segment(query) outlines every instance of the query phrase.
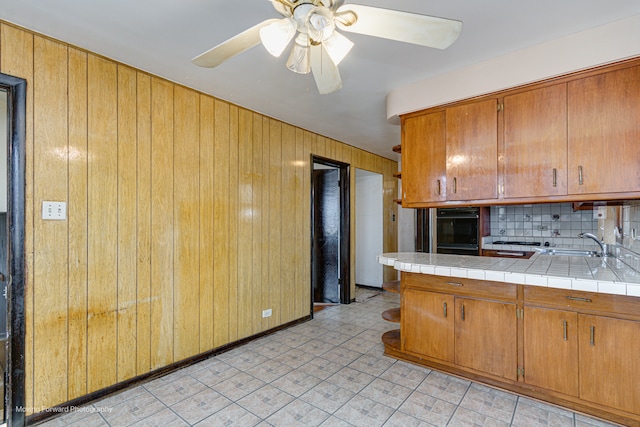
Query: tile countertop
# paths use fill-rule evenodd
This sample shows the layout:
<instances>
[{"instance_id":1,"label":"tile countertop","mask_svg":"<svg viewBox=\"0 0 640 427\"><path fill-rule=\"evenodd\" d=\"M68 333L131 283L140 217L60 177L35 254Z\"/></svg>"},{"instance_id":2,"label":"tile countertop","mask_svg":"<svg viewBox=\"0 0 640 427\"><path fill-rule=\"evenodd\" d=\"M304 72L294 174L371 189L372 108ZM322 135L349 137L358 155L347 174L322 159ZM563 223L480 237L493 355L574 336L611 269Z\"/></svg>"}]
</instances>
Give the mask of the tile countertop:
<instances>
[{"instance_id":1,"label":"tile countertop","mask_svg":"<svg viewBox=\"0 0 640 427\"><path fill-rule=\"evenodd\" d=\"M385 253L378 256L378 263L392 267L399 271L502 282L604 293L640 297L640 273L615 257L597 258L573 256L550 256L537 254L529 259L518 259L457 255L452 255L409 252L405 253Z\"/></svg>"}]
</instances>

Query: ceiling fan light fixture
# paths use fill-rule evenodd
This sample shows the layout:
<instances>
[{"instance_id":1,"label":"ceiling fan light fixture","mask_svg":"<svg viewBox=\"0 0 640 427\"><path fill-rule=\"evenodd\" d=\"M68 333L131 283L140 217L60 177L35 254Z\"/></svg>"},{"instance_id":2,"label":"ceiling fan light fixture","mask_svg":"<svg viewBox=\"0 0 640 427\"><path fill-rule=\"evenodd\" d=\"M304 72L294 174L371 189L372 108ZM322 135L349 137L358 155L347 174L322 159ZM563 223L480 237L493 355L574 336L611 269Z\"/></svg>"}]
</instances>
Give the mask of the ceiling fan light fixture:
<instances>
[{"instance_id":1,"label":"ceiling fan light fixture","mask_svg":"<svg viewBox=\"0 0 640 427\"><path fill-rule=\"evenodd\" d=\"M333 17L333 13L330 9L320 6L312 9L308 16L307 25L307 31L312 42L321 43L328 39L333 35L335 28L335 22Z\"/></svg>"},{"instance_id":2,"label":"ceiling fan light fixture","mask_svg":"<svg viewBox=\"0 0 640 427\"><path fill-rule=\"evenodd\" d=\"M260 40L267 51L274 57L279 57L296 34L297 28L295 21L289 18L284 18L268 25L260 29Z\"/></svg>"},{"instance_id":3,"label":"ceiling fan light fixture","mask_svg":"<svg viewBox=\"0 0 640 427\"><path fill-rule=\"evenodd\" d=\"M323 44L329 56L336 66L339 64L349 52L354 45L349 39L336 31L334 31L332 36L323 42Z\"/></svg>"},{"instance_id":4,"label":"ceiling fan light fixture","mask_svg":"<svg viewBox=\"0 0 640 427\"><path fill-rule=\"evenodd\" d=\"M308 42L308 38L301 33L296 39L286 64L287 68L292 71L301 74L307 74L311 72L310 49Z\"/></svg>"}]
</instances>

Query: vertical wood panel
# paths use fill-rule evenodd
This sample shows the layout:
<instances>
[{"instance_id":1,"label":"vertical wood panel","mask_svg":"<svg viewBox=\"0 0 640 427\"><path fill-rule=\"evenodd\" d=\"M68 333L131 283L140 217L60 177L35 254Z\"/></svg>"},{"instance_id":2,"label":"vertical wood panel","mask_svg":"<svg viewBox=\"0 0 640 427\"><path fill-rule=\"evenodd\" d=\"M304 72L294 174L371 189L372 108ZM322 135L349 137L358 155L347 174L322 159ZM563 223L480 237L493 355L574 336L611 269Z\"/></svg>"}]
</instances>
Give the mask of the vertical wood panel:
<instances>
[{"instance_id":1,"label":"vertical wood panel","mask_svg":"<svg viewBox=\"0 0 640 427\"><path fill-rule=\"evenodd\" d=\"M251 224L253 260L251 283L252 294L251 298L252 316L252 334L262 331L262 287L263 261L264 257L262 249L262 235L263 231L262 224L264 215L263 202L263 197L266 190L264 184L263 161L263 117L256 113L252 113L252 139L253 143L252 152L252 177Z\"/></svg>"},{"instance_id":2,"label":"vertical wood panel","mask_svg":"<svg viewBox=\"0 0 640 427\"><path fill-rule=\"evenodd\" d=\"M137 79L137 171L137 266L136 270L137 278L136 361L137 374L142 374L150 371L151 365L151 210L151 80L148 75L138 72Z\"/></svg>"},{"instance_id":3,"label":"vertical wood panel","mask_svg":"<svg viewBox=\"0 0 640 427\"><path fill-rule=\"evenodd\" d=\"M68 221L45 221L39 218L35 220L34 244L38 251L34 259L33 283L34 289L34 405L46 407L68 397L67 377L68 373L68 325L67 318L68 296ZM32 89L34 93L34 173L36 185L33 192L39 207L43 200L67 201L68 191L67 160L68 138L67 67L67 47L40 37L34 37L34 77Z\"/></svg>"},{"instance_id":4,"label":"vertical wood panel","mask_svg":"<svg viewBox=\"0 0 640 427\"><path fill-rule=\"evenodd\" d=\"M267 308L272 308L273 313L268 322L270 328L280 324L282 315L280 303L281 288L279 285L281 278L281 239L282 221L280 220L282 212L281 205L282 167L282 123L274 120L270 120L269 159L270 159L269 166L270 170L269 175L269 250L269 281L268 279L269 304Z\"/></svg>"},{"instance_id":5,"label":"vertical wood panel","mask_svg":"<svg viewBox=\"0 0 640 427\"><path fill-rule=\"evenodd\" d=\"M295 240L293 265L294 269L294 287L295 295L293 299L293 317L296 319L302 317L309 312L309 302L305 303L304 298L306 294L308 277L304 275L306 274L305 264L308 264L310 257L306 255L308 249L305 244L307 240L305 237L304 218L310 215L305 206L305 150L305 131L299 128L295 128L295 157L293 163L295 182L295 194L294 201L295 211L294 236Z\"/></svg>"},{"instance_id":6,"label":"vertical wood panel","mask_svg":"<svg viewBox=\"0 0 640 427\"><path fill-rule=\"evenodd\" d=\"M91 158L88 167L88 352L87 360L88 368L88 391L92 392L110 385L116 381L117 341L117 321L116 317L117 301L117 217L114 213L117 203L117 70L115 64L90 54L88 60L88 145Z\"/></svg>"},{"instance_id":7,"label":"vertical wood panel","mask_svg":"<svg viewBox=\"0 0 640 427\"><path fill-rule=\"evenodd\" d=\"M254 262L253 258L252 219L253 203L252 172L253 132L253 117L250 111L240 108L239 115L239 138L238 159L239 163L238 180L238 207L237 211L238 223L238 292L237 296L238 306L238 338L244 338L250 336L253 330L253 319L255 310L252 303L253 284L252 279Z\"/></svg>"},{"instance_id":8,"label":"vertical wood panel","mask_svg":"<svg viewBox=\"0 0 640 427\"><path fill-rule=\"evenodd\" d=\"M69 359L74 361L69 364L68 398L73 399L87 394L87 256L87 245L88 241L87 216L88 195L87 182L88 171L87 122L87 54L74 49L69 49L69 88L68 92L69 102L69 207L73 207L69 212L68 218L69 226L69 300L68 315L70 339L68 345Z\"/></svg>"},{"instance_id":9,"label":"vertical wood panel","mask_svg":"<svg viewBox=\"0 0 640 427\"><path fill-rule=\"evenodd\" d=\"M199 95L194 91L177 86L174 90L175 115L174 136L174 221L174 264L173 268L174 282L173 286L174 300L174 360L182 360L199 352L199 288L199 231L199 174L197 169L199 161Z\"/></svg>"},{"instance_id":10,"label":"vertical wood panel","mask_svg":"<svg viewBox=\"0 0 640 427\"><path fill-rule=\"evenodd\" d=\"M137 147L136 98L137 92L135 71L129 67L118 66L118 142L117 146L118 176L117 189L118 234L117 261L118 268L117 323L118 332L117 341L117 377L119 382L136 376L136 334L137 330L136 317L137 311L136 266L137 243L136 229L137 221L136 162Z\"/></svg>"},{"instance_id":11,"label":"vertical wood panel","mask_svg":"<svg viewBox=\"0 0 640 427\"><path fill-rule=\"evenodd\" d=\"M214 346L218 347L229 342L229 250L228 246L229 242L229 159L229 104L216 100L215 105L215 171L214 182L215 186L214 199Z\"/></svg>"},{"instance_id":12,"label":"vertical wood panel","mask_svg":"<svg viewBox=\"0 0 640 427\"><path fill-rule=\"evenodd\" d=\"M282 244L281 249L281 300L280 304L282 313L281 322L288 322L294 320L295 308L295 277L296 247L295 228L296 216L295 203L297 198L294 166L295 158L295 128L287 124L282 124L282 181L281 188L282 206L280 215L282 220L281 237Z\"/></svg>"},{"instance_id":13,"label":"vertical wood panel","mask_svg":"<svg viewBox=\"0 0 640 427\"><path fill-rule=\"evenodd\" d=\"M229 340L233 342L238 339L238 317L239 313L238 300L238 213L238 172L239 163L238 152L239 138L238 133L239 125L238 121L239 109L236 105L231 105L229 109L229 173L228 177L230 189L228 194L229 212L229 245L227 249L229 252L229 299L227 302L229 306Z\"/></svg>"},{"instance_id":14,"label":"vertical wood panel","mask_svg":"<svg viewBox=\"0 0 640 427\"><path fill-rule=\"evenodd\" d=\"M303 239L302 248L303 254L302 267L303 273L300 280L304 284L300 301L301 307L300 315L305 316L310 314L311 308L311 246L310 242L311 230L311 168L312 170L311 158L312 140L310 132L304 130L304 140L302 160L303 164L302 170L303 178L303 187L302 194L303 202L301 215L303 223L303 229L302 233Z\"/></svg>"},{"instance_id":15,"label":"vertical wood panel","mask_svg":"<svg viewBox=\"0 0 640 427\"><path fill-rule=\"evenodd\" d=\"M214 348L214 314L213 309L214 305L214 278L213 274L214 240L214 210L213 206L214 188L214 110L214 99L201 94L200 99L200 166L199 170L200 178L200 240L199 244L200 258L200 353Z\"/></svg>"},{"instance_id":16,"label":"vertical wood panel","mask_svg":"<svg viewBox=\"0 0 640 427\"><path fill-rule=\"evenodd\" d=\"M260 241L261 261L261 310L266 309L271 307L270 290L270 227L270 201L271 197L270 193L271 187L270 147L271 129L271 120L266 117L262 117L262 165L263 181L262 188L263 192L261 197L262 201L261 208L261 237ZM271 322L271 318L263 318L261 321L261 330L267 330Z\"/></svg>"},{"instance_id":17,"label":"vertical wood panel","mask_svg":"<svg viewBox=\"0 0 640 427\"><path fill-rule=\"evenodd\" d=\"M33 280L29 273L34 271L34 192L34 147L33 143L34 137L33 115L34 111L33 90L28 88L34 83L33 42L34 37L31 33L0 23L0 72L24 78L27 82L27 89L25 142L26 162L25 211L25 266L27 273L26 277L25 296L25 399L28 415L32 413L35 406L33 402L34 374L34 352L33 341L34 333Z\"/></svg>"},{"instance_id":18,"label":"vertical wood panel","mask_svg":"<svg viewBox=\"0 0 640 427\"><path fill-rule=\"evenodd\" d=\"M173 351L174 331L173 300L173 264L174 252L173 248L174 228L173 205L174 201L173 186L174 163L173 140L173 85L154 76L151 80L151 109L152 149L151 156L152 200L151 233L152 239L151 266L151 368L153 369L168 365L174 361Z\"/></svg>"}]
</instances>

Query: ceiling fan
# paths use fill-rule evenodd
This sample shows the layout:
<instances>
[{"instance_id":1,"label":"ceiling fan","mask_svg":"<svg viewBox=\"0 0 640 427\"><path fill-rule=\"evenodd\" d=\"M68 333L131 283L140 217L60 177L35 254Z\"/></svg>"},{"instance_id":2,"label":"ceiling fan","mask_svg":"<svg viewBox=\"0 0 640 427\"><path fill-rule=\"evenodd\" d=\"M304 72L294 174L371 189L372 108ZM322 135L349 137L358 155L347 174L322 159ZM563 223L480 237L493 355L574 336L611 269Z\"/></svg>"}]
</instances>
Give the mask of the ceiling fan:
<instances>
[{"instance_id":1,"label":"ceiling fan","mask_svg":"<svg viewBox=\"0 0 640 427\"><path fill-rule=\"evenodd\" d=\"M352 42L336 30L338 28L345 31L441 49L445 49L455 41L460 33L462 25L460 21L361 5L351 4L345 5L343 0L270 0L275 8L284 18L278 19L268 19L252 27L192 59L193 64L204 67L216 67L231 58L257 45L261 42L270 54L278 58L295 37L286 67L295 72L305 74L312 72L320 94L327 94L338 90L343 86L337 66L353 46Z\"/></svg>"}]
</instances>

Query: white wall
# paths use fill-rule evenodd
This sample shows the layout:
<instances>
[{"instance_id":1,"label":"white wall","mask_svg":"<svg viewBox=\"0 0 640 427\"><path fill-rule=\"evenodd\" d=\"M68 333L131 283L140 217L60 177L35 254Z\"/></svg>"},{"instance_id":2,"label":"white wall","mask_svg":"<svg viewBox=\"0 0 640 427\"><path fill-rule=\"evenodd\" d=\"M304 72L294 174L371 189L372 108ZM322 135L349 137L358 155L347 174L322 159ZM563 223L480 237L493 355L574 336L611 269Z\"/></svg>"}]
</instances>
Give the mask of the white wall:
<instances>
[{"instance_id":1,"label":"white wall","mask_svg":"<svg viewBox=\"0 0 640 427\"><path fill-rule=\"evenodd\" d=\"M438 76L432 77L394 90L387 96L387 118L397 124L399 115L407 113L537 81L547 78L640 55L640 14L631 17L514 52Z\"/></svg>"},{"instance_id":2,"label":"white wall","mask_svg":"<svg viewBox=\"0 0 640 427\"><path fill-rule=\"evenodd\" d=\"M377 255L383 253L383 175L359 169L355 169L356 175L356 209L355 213L356 221L356 284L377 287L381 287L383 280L383 266L377 262Z\"/></svg>"}]
</instances>

